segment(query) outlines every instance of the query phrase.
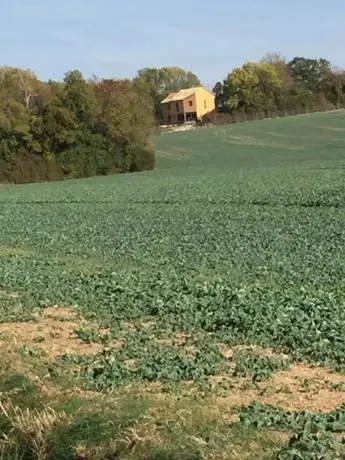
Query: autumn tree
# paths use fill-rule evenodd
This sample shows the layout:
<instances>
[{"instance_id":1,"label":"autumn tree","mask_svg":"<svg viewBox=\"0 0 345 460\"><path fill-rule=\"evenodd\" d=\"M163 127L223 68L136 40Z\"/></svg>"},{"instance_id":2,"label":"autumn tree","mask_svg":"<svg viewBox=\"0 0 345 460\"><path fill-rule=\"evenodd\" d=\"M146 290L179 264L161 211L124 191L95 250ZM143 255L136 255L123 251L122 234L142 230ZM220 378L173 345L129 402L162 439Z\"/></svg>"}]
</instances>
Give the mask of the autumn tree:
<instances>
[{"instance_id":1,"label":"autumn tree","mask_svg":"<svg viewBox=\"0 0 345 460\"><path fill-rule=\"evenodd\" d=\"M23 104L28 109L33 108L35 98L38 96L40 88L40 82L36 75L29 69L22 69L14 67L0 67L0 86L3 91L7 91L10 97Z\"/></svg>"},{"instance_id":2,"label":"autumn tree","mask_svg":"<svg viewBox=\"0 0 345 460\"><path fill-rule=\"evenodd\" d=\"M0 75L0 179L12 182L25 182L69 178L76 178L120 172L137 171L154 168L154 152L149 141L153 124L153 114L152 99L147 85L138 81L87 81L77 69L66 73L63 82L40 82L31 72L5 68Z\"/></svg>"},{"instance_id":3,"label":"autumn tree","mask_svg":"<svg viewBox=\"0 0 345 460\"><path fill-rule=\"evenodd\" d=\"M264 57L260 62L263 63L267 63L274 66L282 83L276 100L277 109L284 112L287 110L292 109L299 105L299 101L296 101L296 96L298 92L296 89L296 82L293 77L291 69L287 60L279 53L266 53Z\"/></svg>"},{"instance_id":4,"label":"autumn tree","mask_svg":"<svg viewBox=\"0 0 345 460\"><path fill-rule=\"evenodd\" d=\"M321 90L327 99L329 101L336 107L340 106L344 106L345 100L345 71L340 70L336 69L332 69L331 71L327 72L324 76L321 83Z\"/></svg>"}]
</instances>

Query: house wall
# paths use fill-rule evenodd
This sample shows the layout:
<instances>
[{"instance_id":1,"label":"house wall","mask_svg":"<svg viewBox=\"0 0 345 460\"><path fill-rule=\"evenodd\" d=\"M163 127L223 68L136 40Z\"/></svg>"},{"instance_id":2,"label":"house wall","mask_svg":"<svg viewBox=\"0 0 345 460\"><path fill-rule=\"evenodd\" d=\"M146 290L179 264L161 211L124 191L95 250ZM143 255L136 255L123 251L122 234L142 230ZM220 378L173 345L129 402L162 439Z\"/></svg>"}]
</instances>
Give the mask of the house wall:
<instances>
[{"instance_id":1,"label":"house wall","mask_svg":"<svg viewBox=\"0 0 345 460\"><path fill-rule=\"evenodd\" d=\"M193 112L197 112L197 118L200 119L206 114L215 110L215 97L210 93L206 90L202 88L198 88L193 95L188 97L182 101L173 101L169 103L163 103L163 109L164 123L167 125L181 123L178 119L178 114Z\"/></svg>"},{"instance_id":2,"label":"house wall","mask_svg":"<svg viewBox=\"0 0 345 460\"><path fill-rule=\"evenodd\" d=\"M180 113L184 113L184 106L183 101L174 101L167 103L163 104L163 110L164 122L166 125L173 124L177 124L178 122L178 114ZM171 118L171 120L169 120L169 115Z\"/></svg>"},{"instance_id":3,"label":"house wall","mask_svg":"<svg viewBox=\"0 0 345 460\"><path fill-rule=\"evenodd\" d=\"M196 100L195 93L187 98L182 102L183 104L183 109L185 113L190 112L197 112Z\"/></svg>"},{"instance_id":4,"label":"house wall","mask_svg":"<svg viewBox=\"0 0 345 460\"><path fill-rule=\"evenodd\" d=\"M212 112L215 108L215 96L213 95L203 88L198 88L195 94L197 110L197 115L198 119L202 118L206 113Z\"/></svg>"}]
</instances>

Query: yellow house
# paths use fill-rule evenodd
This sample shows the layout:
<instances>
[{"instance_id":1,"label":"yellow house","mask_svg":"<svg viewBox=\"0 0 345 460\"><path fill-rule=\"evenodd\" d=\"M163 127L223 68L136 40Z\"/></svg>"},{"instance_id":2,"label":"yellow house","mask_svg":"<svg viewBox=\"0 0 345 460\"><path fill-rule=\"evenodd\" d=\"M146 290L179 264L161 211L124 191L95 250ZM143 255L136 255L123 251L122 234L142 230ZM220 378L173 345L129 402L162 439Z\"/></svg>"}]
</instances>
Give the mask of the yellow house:
<instances>
[{"instance_id":1,"label":"yellow house","mask_svg":"<svg viewBox=\"0 0 345 460\"><path fill-rule=\"evenodd\" d=\"M164 121L165 125L178 124L200 120L204 115L215 110L215 96L203 87L195 87L188 89L184 89L169 95L161 102L163 110Z\"/></svg>"}]
</instances>

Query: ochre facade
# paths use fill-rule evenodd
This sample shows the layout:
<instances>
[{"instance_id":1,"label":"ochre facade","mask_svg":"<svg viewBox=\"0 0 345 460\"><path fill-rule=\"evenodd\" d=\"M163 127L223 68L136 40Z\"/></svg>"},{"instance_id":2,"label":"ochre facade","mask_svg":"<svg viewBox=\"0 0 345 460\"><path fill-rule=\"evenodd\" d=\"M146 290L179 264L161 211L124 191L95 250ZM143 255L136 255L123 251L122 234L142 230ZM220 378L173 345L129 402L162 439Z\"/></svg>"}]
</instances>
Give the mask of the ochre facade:
<instances>
[{"instance_id":1,"label":"ochre facade","mask_svg":"<svg viewBox=\"0 0 345 460\"><path fill-rule=\"evenodd\" d=\"M215 107L215 96L203 87L198 87L179 91L176 93L172 93L162 101L164 124L168 125L177 124L181 124L198 120L208 113L214 111Z\"/></svg>"}]
</instances>

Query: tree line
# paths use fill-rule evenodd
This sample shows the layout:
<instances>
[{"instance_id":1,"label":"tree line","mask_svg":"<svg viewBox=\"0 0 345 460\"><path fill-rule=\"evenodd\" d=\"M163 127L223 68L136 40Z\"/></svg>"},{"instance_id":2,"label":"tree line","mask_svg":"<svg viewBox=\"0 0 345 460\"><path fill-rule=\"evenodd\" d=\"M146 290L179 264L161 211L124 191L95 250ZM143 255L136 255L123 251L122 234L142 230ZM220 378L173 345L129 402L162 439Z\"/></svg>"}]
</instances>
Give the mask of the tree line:
<instances>
[{"instance_id":1,"label":"tree line","mask_svg":"<svg viewBox=\"0 0 345 460\"><path fill-rule=\"evenodd\" d=\"M139 80L117 80L95 79L88 82L78 70L67 72L63 82L41 82L32 71L5 67L0 69L0 181L19 183L103 175L118 172L127 172L147 170L154 168L154 152L149 140L154 120L152 100L148 87Z\"/></svg>"},{"instance_id":2,"label":"tree line","mask_svg":"<svg viewBox=\"0 0 345 460\"><path fill-rule=\"evenodd\" d=\"M161 102L169 93L201 85L199 78L193 73L177 67L147 68L139 70L135 78L122 80L93 78L87 81L79 70L67 72L62 82L54 81L43 82L30 70L2 66L0 70L0 181L19 183L84 177L116 173L149 170L155 167L154 149L150 142L153 127L163 121ZM268 54L260 62L247 62L231 71L223 80L216 83L213 90L216 97L216 111L232 115L247 113L288 113L294 110L325 110L342 107L345 103L345 71L333 68L327 59L312 59L298 56L288 62L278 54Z\"/></svg>"},{"instance_id":3,"label":"tree line","mask_svg":"<svg viewBox=\"0 0 345 460\"><path fill-rule=\"evenodd\" d=\"M242 66L232 70L223 81L216 83L214 90L219 111L230 113L261 113L266 114L275 112L284 114L298 110L329 110L343 107L345 102L345 72L332 67L330 62L325 59L313 59L302 57L296 57L289 61L285 60L279 53L268 54L259 62L247 62Z\"/></svg>"}]
</instances>

